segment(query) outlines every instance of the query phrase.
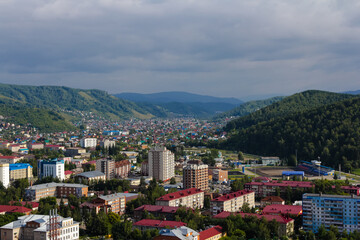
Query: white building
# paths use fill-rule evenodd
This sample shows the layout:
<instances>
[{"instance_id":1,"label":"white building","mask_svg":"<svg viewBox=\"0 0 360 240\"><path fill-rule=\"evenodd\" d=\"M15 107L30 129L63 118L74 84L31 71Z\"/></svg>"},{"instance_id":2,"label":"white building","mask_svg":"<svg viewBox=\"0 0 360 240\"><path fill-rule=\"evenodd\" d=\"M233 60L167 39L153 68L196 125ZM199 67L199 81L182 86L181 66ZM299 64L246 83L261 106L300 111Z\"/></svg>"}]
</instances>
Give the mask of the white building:
<instances>
[{"instance_id":1,"label":"white building","mask_svg":"<svg viewBox=\"0 0 360 240\"><path fill-rule=\"evenodd\" d=\"M97 139L95 138L84 138L80 140L80 146L84 148L95 148L97 145Z\"/></svg>"},{"instance_id":2,"label":"white building","mask_svg":"<svg viewBox=\"0 0 360 240\"><path fill-rule=\"evenodd\" d=\"M167 147L159 147L158 146L149 150L148 158L149 168L149 176L155 178L156 180L160 180L165 181L170 179L175 176L175 158L174 154L170 151L165 148Z\"/></svg>"},{"instance_id":3,"label":"white building","mask_svg":"<svg viewBox=\"0 0 360 240\"><path fill-rule=\"evenodd\" d=\"M53 178L57 178L62 181L63 180L65 179L65 173L64 160L52 159L54 160L39 160L38 163L38 176L40 179L44 177L52 176Z\"/></svg>"},{"instance_id":4,"label":"white building","mask_svg":"<svg viewBox=\"0 0 360 240\"><path fill-rule=\"evenodd\" d=\"M54 239L54 236L50 235L56 230L52 230L49 223L50 219L50 215L26 215L17 218L19 219L3 226L0 228L1 234L1 239L6 240L20 239L29 240L38 240L36 239L47 240ZM57 235L56 239L61 239L72 240L79 239L79 223L73 220L73 218L64 218L58 215L57 216Z\"/></svg>"},{"instance_id":5,"label":"white building","mask_svg":"<svg viewBox=\"0 0 360 240\"><path fill-rule=\"evenodd\" d=\"M2 163L4 164L0 164L0 180L5 188L9 187L10 182L10 178L9 165L8 163Z\"/></svg>"}]
</instances>

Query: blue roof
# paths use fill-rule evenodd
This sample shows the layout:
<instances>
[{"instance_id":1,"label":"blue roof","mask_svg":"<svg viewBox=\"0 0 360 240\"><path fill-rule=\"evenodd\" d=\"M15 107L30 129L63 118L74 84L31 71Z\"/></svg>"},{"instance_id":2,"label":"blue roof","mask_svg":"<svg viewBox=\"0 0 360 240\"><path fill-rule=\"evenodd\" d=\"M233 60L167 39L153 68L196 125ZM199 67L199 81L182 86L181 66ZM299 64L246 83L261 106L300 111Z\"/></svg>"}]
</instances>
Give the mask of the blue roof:
<instances>
[{"instance_id":1,"label":"blue roof","mask_svg":"<svg viewBox=\"0 0 360 240\"><path fill-rule=\"evenodd\" d=\"M9 164L9 167L10 171L14 170L27 169L29 167L33 168L32 167L30 164L26 163L17 163L15 164Z\"/></svg>"},{"instance_id":2,"label":"blue roof","mask_svg":"<svg viewBox=\"0 0 360 240\"><path fill-rule=\"evenodd\" d=\"M304 171L284 171L283 170L282 175L299 175L304 176Z\"/></svg>"}]
</instances>

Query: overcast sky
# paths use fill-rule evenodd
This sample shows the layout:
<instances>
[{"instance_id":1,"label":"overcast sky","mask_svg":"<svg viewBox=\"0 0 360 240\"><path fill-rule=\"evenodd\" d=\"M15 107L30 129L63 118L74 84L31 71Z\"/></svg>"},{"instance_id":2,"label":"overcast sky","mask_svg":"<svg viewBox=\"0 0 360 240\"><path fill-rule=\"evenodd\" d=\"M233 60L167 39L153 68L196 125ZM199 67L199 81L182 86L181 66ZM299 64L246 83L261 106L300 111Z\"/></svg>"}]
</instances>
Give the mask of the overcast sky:
<instances>
[{"instance_id":1,"label":"overcast sky","mask_svg":"<svg viewBox=\"0 0 360 240\"><path fill-rule=\"evenodd\" d=\"M270 0L0 0L0 82L33 85L57 85L81 88L95 88L105 90L110 93L131 92L147 93L165 91L185 91L216 96L244 98L262 95L285 95L309 89L319 89L333 91L360 90L360 0L280 0L276 1Z\"/></svg>"}]
</instances>

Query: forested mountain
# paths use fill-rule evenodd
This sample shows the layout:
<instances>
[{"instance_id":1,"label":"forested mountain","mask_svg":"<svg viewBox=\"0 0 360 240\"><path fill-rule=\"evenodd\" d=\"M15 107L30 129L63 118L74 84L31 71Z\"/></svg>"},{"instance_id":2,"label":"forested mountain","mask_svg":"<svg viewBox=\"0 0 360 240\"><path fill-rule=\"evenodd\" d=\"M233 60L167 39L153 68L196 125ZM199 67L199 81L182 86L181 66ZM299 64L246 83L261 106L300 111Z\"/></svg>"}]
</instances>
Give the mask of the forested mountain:
<instances>
[{"instance_id":1,"label":"forested mountain","mask_svg":"<svg viewBox=\"0 0 360 240\"><path fill-rule=\"evenodd\" d=\"M298 155L298 159L308 160L315 159L319 156L325 165L332 166L337 168L340 162L346 171L353 167L360 167L360 98L357 97L332 104L319 107L311 110L300 112L296 112L284 117L273 118L267 121L256 124L250 127L241 129L224 143L222 147L262 155L275 155L288 158L297 151Z\"/></svg>"},{"instance_id":2,"label":"forested mountain","mask_svg":"<svg viewBox=\"0 0 360 240\"><path fill-rule=\"evenodd\" d=\"M310 90L292 95L259 110L254 112L249 115L236 119L228 123L224 130L229 131L235 129L246 128L261 122L270 120L275 118L282 117L286 116L293 113L306 111L312 109L328 104L329 104L355 97L354 95L336 93L314 90Z\"/></svg>"},{"instance_id":3,"label":"forested mountain","mask_svg":"<svg viewBox=\"0 0 360 240\"><path fill-rule=\"evenodd\" d=\"M216 115L213 119L219 119L232 116L239 117L245 116L260 109L279 101L283 99L285 97L281 96L276 96L278 97L274 97L263 100L258 100L246 102L226 112L221 113Z\"/></svg>"},{"instance_id":4,"label":"forested mountain","mask_svg":"<svg viewBox=\"0 0 360 240\"><path fill-rule=\"evenodd\" d=\"M241 100L234 98L228 98L216 97L204 95L196 94L185 92L174 91L172 92L163 92L147 94L133 93L123 93L115 94L113 95L119 98L136 102L145 102L158 104L161 103L169 103L173 102L184 103L226 103L236 105L243 103Z\"/></svg>"},{"instance_id":5,"label":"forested mountain","mask_svg":"<svg viewBox=\"0 0 360 240\"><path fill-rule=\"evenodd\" d=\"M35 108L29 107L23 104L16 103L12 103L6 100L0 99L0 115L6 119L5 121L17 124L23 125L30 124L31 127L35 127L42 132L46 132L67 131L75 129L75 127L69 123L59 114L53 111L47 109Z\"/></svg>"},{"instance_id":6,"label":"forested mountain","mask_svg":"<svg viewBox=\"0 0 360 240\"><path fill-rule=\"evenodd\" d=\"M27 106L34 107L47 108L55 110L63 109L73 111L86 111L95 113L111 119L126 119L131 117L146 118L153 117L155 113L160 116L167 114L160 107L150 106L141 107L135 103L119 99L101 90L86 90L55 86L30 86L14 85L0 84L0 98L14 101L20 103L26 104Z\"/></svg>"}]
</instances>

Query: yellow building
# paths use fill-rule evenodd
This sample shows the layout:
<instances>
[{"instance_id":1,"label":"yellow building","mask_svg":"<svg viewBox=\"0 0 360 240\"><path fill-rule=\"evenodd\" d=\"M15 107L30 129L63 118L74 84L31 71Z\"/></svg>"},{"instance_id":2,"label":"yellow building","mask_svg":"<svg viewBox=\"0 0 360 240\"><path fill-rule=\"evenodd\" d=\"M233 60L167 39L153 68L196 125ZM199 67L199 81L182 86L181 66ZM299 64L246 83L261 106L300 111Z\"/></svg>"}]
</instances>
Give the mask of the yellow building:
<instances>
[{"instance_id":1,"label":"yellow building","mask_svg":"<svg viewBox=\"0 0 360 240\"><path fill-rule=\"evenodd\" d=\"M31 179L33 176L32 169L33 169L31 165L27 163L17 163L15 164L10 164L10 181L14 181L14 180L26 178L27 179Z\"/></svg>"}]
</instances>

